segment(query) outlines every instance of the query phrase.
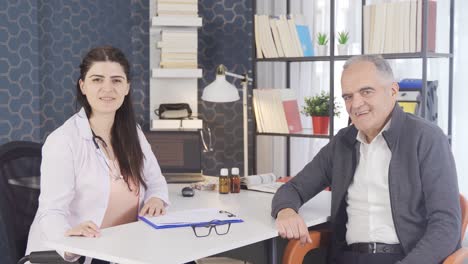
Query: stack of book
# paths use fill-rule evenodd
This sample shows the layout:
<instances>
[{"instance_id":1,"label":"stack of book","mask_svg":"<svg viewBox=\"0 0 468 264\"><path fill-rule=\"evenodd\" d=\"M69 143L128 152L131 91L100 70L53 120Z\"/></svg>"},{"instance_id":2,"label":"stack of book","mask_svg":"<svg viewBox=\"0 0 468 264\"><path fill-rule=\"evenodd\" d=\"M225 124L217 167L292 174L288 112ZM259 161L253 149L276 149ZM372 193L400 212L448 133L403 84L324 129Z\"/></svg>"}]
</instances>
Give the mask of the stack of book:
<instances>
[{"instance_id":1,"label":"stack of book","mask_svg":"<svg viewBox=\"0 0 468 264\"><path fill-rule=\"evenodd\" d=\"M198 16L198 0L158 0L156 7L157 16L167 16L167 15L171 16L175 15L180 16Z\"/></svg>"},{"instance_id":2,"label":"stack of book","mask_svg":"<svg viewBox=\"0 0 468 264\"><path fill-rule=\"evenodd\" d=\"M297 100L294 91L290 89L253 89L253 102L258 132L269 133L295 133L303 131L302 127Z\"/></svg>"},{"instance_id":3,"label":"stack of book","mask_svg":"<svg viewBox=\"0 0 468 264\"><path fill-rule=\"evenodd\" d=\"M313 56L314 54L310 31L308 26L303 22L304 18L300 16L295 16L291 15L287 16L283 15L279 16L255 15L254 19L255 27L255 37L257 58L295 57Z\"/></svg>"},{"instance_id":4,"label":"stack of book","mask_svg":"<svg viewBox=\"0 0 468 264\"><path fill-rule=\"evenodd\" d=\"M157 42L157 48L161 48L161 55L160 68L197 68L197 54L198 42L196 29L172 29L164 28L161 32L161 41Z\"/></svg>"},{"instance_id":5,"label":"stack of book","mask_svg":"<svg viewBox=\"0 0 468 264\"><path fill-rule=\"evenodd\" d=\"M364 50L366 54L395 53L420 52L422 48L422 0L411 0L409 1L391 2L365 5L363 11L364 27ZM428 0L428 6L427 29L427 50L430 52L435 52L436 32L437 2L434 0Z\"/></svg>"}]
</instances>

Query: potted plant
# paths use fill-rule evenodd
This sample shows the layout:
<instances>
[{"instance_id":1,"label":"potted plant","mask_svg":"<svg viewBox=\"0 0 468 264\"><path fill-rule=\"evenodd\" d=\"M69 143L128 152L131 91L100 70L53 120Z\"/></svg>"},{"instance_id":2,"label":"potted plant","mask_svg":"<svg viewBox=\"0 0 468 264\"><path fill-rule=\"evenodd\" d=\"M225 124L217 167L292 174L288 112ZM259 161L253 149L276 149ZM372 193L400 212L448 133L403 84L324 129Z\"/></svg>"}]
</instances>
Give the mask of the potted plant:
<instances>
[{"instance_id":1,"label":"potted plant","mask_svg":"<svg viewBox=\"0 0 468 264\"><path fill-rule=\"evenodd\" d=\"M338 46L337 44L338 51L338 55L348 55L348 46L349 36L349 32L345 31L340 31L342 32L338 32Z\"/></svg>"},{"instance_id":2,"label":"potted plant","mask_svg":"<svg viewBox=\"0 0 468 264\"><path fill-rule=\"evenodd\" d=\"M322 91L319 95L309 97L305 97L304 101L305 103L301 112L307 116L311 116L312 118L313 134L328 134L329 127L330 99L330 95L326 92ZM339 113L340 106L335 103L334 106L334 116L339 116L340 112Z\"/></svg>"},{"instance_id":3,"label":"potted plant","mask_svg":"<svg viewBox=\"0 0 468 264\"><path fill-rule=\"evenodd\" d=\"M317 45L318 43L317 51L317 55L320 56L326 56L327 52L328 39L328 35L325 33L323 33L319 32L317 36Z\"/></svg>"}]
</instances>

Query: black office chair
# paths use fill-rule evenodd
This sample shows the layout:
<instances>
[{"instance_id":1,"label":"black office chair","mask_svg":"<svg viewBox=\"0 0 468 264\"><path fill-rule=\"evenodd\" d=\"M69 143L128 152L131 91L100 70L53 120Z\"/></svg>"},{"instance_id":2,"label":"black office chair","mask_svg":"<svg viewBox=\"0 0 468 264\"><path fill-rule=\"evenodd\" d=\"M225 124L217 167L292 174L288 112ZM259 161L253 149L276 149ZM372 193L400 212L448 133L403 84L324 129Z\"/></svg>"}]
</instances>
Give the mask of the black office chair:
<instances>
[{"instance_id":1,"label":"black office chair","mask_svg":"<svg viewBox=\"0 0 468 264\"><path fill-rule=\"evenodd\" d=\"M24 258L27 243L29 230L38 207L40 166L41 162L41 151L42 145L39 143L20 141L13 141L0 146L0 251L0 263L5 264L24 263L28 261L32 263L70 263L65 261L54 251L34 252Z\"/></svg>"}]
</instances>

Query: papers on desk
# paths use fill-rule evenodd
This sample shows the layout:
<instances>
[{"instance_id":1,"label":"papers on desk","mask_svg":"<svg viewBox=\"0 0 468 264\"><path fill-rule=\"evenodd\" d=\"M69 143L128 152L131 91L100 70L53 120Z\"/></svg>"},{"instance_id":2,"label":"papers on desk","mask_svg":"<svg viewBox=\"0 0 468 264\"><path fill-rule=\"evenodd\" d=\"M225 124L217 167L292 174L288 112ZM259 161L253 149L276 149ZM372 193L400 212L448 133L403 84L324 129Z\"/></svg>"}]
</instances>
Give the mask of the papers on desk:
<instances>
[{"instance_id":1,"label":"papers on desk","mask_svg":"<svg viewBox=\"0 0 468 264\"><path fill-rule=\"evenodd\" d=\"M242 219L229 212L222 210L214 208L203 208L201 209L196 209L173 212L169 212L165 215L162 216L152 217L139 216L139 219L143 221L156 229L160 229L182 227L190 226L195 225L224 224L229 223L239 223L244 221Z\"/></svg>"},{"instance_id":2,"label":"papers on desk","mask_svg":"<svg viewBox=\"0 0 468 264\"><path fill-rule=\"evenodd\" d=\"M250 175L242 178L242 181L246 186L248 190L261 191L261 192L276 193L276 192L280 186L281 187L284 183L285 182L278 182L276 181L280 178L275 175L276 174L270 173L265 173L267 174Z\"/></svg>"}]
</instances>

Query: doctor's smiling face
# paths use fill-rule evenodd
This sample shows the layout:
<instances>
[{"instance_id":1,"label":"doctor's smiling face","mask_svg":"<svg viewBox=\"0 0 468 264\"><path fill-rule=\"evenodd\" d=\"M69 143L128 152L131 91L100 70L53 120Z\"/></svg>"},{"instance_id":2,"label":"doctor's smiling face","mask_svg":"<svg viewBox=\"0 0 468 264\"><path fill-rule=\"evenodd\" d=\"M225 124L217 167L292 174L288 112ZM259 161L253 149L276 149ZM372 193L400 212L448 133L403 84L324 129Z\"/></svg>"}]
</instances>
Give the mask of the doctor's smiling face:
<instances>
[{"instance_id":1,"label":"doctor's smiling face","mask_svg":"<svg viewBox=\"0 0 468 264\"><path fill-rule=\"evenodd\" d=\"M91 49L84 57L80 65L80 74L76 86L76 92L77 100L83 107L89 119L94 114L115 115L121 113L120 118L126 120L133 117L133 110L131 102L130 83L130 65L124 54L120 49L110 46L102 46Z\"/></svg>"},{"instance_id":2,"label":"doctor's smiling face","mask_svg":"<svg viewBox=\"0 0 468 264\"><path fill-rule=\"evenodd\" d=\"M88 103L89 103L94 114L101 113L105 114L108 113L115 113L122 105L126 96L128 95L130 85L122 66L118 62L104 61L102 62L94 62L86 74L85 78L79 80L80 89L82 94L87 98Z\"/></svg>"}]
</instances>

